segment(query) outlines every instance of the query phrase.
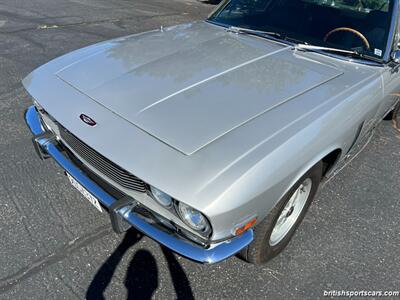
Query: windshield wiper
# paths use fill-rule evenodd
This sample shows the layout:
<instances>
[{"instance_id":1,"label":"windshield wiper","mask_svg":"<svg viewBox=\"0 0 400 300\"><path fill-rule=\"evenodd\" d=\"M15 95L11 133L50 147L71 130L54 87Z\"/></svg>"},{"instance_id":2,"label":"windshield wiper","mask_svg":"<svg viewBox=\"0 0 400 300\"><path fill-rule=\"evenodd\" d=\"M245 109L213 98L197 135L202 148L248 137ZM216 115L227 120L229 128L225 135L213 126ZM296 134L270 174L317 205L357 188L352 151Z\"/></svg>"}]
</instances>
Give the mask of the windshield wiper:
<instances>
[{"instance_id":1,"label":"windshield wiper","mask_svg":"<svg viewBox=\"0 0 400 300\"><path fill-rule=\"evenodd\" d=\"M303 50L328 52L345 54L345 55L365 60L372 61L378 63L380 63L379 59L376 59L372 57L368 56L365 55L357 51L353 50L347 50L336 48L325 47L306 44L297 44L295 47L296 50Z\"/></svg>"},{"instance_id":2,"label":"windshield wiper","mask_svg":"<svg viewBox=\"0 0 400 300\"><path fill-rule=\"evenodd\" d=\"M283 40L282 35L279 33L275 32L271 32L259 30L256 30L245 28L233 26L231 26L227 28L227 31L230 32L238 34L247 34L256 36L264 38L276 38L282 40Z\"/></svg>"}]
</instances>

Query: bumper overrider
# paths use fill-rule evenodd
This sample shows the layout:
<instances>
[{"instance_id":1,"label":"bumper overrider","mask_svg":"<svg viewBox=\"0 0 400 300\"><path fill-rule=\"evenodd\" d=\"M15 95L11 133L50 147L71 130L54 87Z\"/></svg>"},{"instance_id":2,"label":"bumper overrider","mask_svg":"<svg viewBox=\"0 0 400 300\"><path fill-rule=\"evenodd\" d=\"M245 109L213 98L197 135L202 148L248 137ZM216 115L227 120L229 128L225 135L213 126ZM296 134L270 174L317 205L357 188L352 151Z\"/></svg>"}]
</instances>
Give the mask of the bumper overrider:
<instances>
[{"instance_id":1,"label":"bumper overrider","mask_svg":"<svg viewBox=\"0 0 400 300\"><path fill-rule=\"evenodd\" d=\"M33 140L35 148L41 158L46 158L51 157L69 174L89 192L100 201L101 204L106 207L110 215L112 225L115 231L123 233L126 222L141 232L175 252L192 260L203 263L216 263L226 259L235 254L248 245L253 239L253 233L252 228L241 235L226 241L204 247L193 243L179 236L170 234L157 228L142 218L133 211L136 202L133 198L125 197L121 199L117 199L112 196L90 178L70 159L63 152L58 140L52 132L43 130L40 119L40 116L34 105L26 109L25 118L27 124L34 136Z\"/></svg>"}]
</instances>

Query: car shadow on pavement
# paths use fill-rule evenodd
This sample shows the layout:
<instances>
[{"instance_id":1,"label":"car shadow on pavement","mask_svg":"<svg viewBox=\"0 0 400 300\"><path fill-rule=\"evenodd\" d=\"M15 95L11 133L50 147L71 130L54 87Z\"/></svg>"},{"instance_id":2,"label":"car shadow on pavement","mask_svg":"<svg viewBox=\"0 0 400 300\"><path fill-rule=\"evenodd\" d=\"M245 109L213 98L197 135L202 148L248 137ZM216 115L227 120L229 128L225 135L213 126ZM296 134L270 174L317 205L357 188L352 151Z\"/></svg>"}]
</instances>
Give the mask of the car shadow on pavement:
<instances>
[{"instance_id":1,"label":"car shadow on pavement","mask_svg":"<svg viewBox=\"0 0 400 300\"><path fill-rule=\"evenodd\" d=\"M128 299L150 299L158 287L159 277L156 260L150 252L141 248L134 255L130 263L125 277L124 284L128 292ZM123 240L115 250L98 270L88 288L86 295L86 299L105 299L104 293L111 281L119 264L124 256L130 248L140 241L143 235L134 229L130 229L125 235ZM162 247L162 251L166 260L175 291L178 299L194 299L193 293L188 279L182 267L176 259L174 255L169 249Z\"/></svg>"}]
</instances>

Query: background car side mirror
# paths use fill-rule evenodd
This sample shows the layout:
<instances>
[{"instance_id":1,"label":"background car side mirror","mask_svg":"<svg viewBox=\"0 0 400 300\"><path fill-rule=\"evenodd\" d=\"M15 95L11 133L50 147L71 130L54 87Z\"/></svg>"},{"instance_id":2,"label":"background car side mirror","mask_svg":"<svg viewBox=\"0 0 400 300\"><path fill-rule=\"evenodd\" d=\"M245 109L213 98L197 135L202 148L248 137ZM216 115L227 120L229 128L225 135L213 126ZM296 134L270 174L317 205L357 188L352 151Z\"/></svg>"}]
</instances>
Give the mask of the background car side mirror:
<instances>
[{"instance_id":1,"label":"background car side mirror","mask_svg":"<svg viewBox=\"0 0 400 300\"><path fill-rule=\"evenodd\" d=\"M392 54L391 56L393 61L396 63L400 63L400 50L395 50Z\"/></svg>"}]
</instances>

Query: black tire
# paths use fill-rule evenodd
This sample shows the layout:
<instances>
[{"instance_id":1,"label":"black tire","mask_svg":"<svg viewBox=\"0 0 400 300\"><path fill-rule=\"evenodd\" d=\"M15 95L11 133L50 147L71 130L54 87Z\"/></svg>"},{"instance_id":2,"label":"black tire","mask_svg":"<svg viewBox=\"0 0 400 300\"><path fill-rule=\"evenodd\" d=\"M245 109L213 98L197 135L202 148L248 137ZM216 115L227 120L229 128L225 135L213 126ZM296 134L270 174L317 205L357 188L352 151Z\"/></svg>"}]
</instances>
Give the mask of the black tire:
<instances>
[{"instance_id":1,"label":"black tire","mask_svg":"<svg viewBox=\"0 0 400 300\"><path fill-rule=\"evenodd\" d=\"M257 264L262 264L270 260L279 254L288 244L305 215L311 203L314 198L321 180L322 174L322 162L317 164L302 177L278 203L275 207L263 221L257 225L254 231L254 238L253 242L239 253L240 257L250 263ZM270 237L278 218L293 194L308 177L312 182L311 190L302 211L293 226L279 243L273 246L270 245Z\"/></svg>"}]
</instances>

